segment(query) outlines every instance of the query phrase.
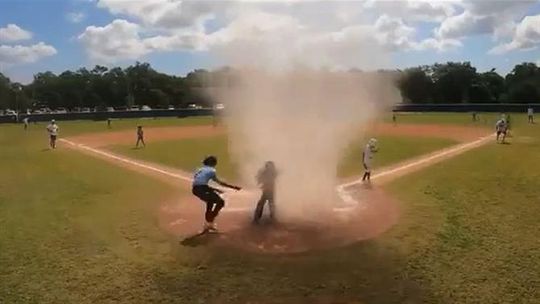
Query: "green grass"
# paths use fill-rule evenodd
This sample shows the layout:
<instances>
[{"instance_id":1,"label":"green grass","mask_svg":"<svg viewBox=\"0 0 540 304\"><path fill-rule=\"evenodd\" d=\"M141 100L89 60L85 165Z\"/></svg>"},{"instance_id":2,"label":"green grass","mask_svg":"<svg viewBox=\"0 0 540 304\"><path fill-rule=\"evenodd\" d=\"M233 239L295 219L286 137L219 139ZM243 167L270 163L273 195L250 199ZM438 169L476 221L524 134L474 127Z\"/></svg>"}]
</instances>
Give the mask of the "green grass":
<instances>
[{"instance_id":1,"label":"green grass","mask_svg":"<svg viewBox=\"0 0 540 304\"><path fill-rule=\"evenodd\" d=\"M517 123L511 145L492 144L396 181L388 187L396 196L402 199L404 216L400 225L384 238L390 242L400 242L406 246L398 245L408 257L407 271L420 284L433 290L430 303L540 303L540 238L540 223L537 218L540 213L540 139L538 127Z\"/></svg>"},{"instance_id":2,"label":"green grass","mask_svg":"<svg viewBox=\"0 0 540 304\"><path fill-rule=\"evenodd\" d=\"M396 113L398 126L400 124L409 124L413 123L418 124L448 124L482 127L492 128L500 117L500 113L478 113L479 120L475 122L472 121L472 115L469 113ZM526 122L527 118L526 114L522 114L510 113L512 123ZM386 116L384 119L385 122L391 122L391 116Z\"/></svg>"},{"instance_id":3,"label":"green grass","mask_svg":"<svg viewBox=\"0 0 540 304\"><path fill-rule=\"evenodd\" d=\"M206 155L216 155L219 160L218 172L226 178L236 179L238 176L236 164L232 162L228 152L228 141L226 136L215 136L215 137L155 142L142 149L134 149L130 146L121 145L109 147L112 151L131 157L162 164L191 172L201 165L201 159ZM432 138L423 138L388 136L380 136L378 139L380 152L374 155L374 168L378 168L396 163L400 161L444 148L456 143L450 139ZM362 172L362 151L365 143L358 141L350 146L344 159L339 166L338 171L339 176L346 177L357 175Z\"/></svg>"},{"instance_id":4,"label":"green grass","mask_svg":"<svg viewBox=\"0 0 540 304\"><path fill-rule=\"evenodd\" d=\"M70 150L42 151L46 139L41 131L23 133L19 126L0 126L0 286L0 303L292 303L485 303L539 303L540 295L540 220L540 127L516 123L512 145L489 145L397 180L387 187L401 202L401 219L398 225L378 239L326 251L275 257L208 247L184 247L159 229L156 212L160 201L174 195L180 198L180 190L85 155ZM381 154L388 149L381 139Z\"/></svg>"},{"instance_id":5,"label":"green grass","mask_svg":"<svg viewBox=\"0 0 540 304\"><path fill-rule=\"evenodd\" d=\"M111 124L112 128L108 129L106 121L59 121L57 122L60 128L59 137L67 136L71 136L83 133L105 132L109 132L130 129L134 129L139 125L146 127L186 126L189 125L208 125L212 123L212 117L208 116L202 116L200 117L174 118L159 118L155 119L151 118L131 119L123 119L113 120ZM41 132L45 134L45 129L48 122L39 122L36 124L30 122L29 127L29 132ZM23 128L23 124L1 124L0 128Z\"/></svg>"}]
</instances>

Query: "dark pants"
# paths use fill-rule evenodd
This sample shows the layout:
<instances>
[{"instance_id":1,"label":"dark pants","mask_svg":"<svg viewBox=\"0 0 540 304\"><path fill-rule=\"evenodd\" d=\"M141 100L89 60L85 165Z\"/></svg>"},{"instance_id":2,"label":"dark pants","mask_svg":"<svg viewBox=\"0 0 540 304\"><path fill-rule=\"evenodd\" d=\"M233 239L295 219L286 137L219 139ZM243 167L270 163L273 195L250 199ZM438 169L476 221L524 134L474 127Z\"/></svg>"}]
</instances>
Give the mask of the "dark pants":
<instances>
[{"instance_id":1,"label":"dark pants","mask_svg":"<svg viewBox=\"0 0 540 304\"><path fill-rule=\"evenodd\" d=\"M219 213L222 208L224 207L225 203L224 201L213 189L206 185L200 185L192 187L192 193L204 202L206 203L205 221L212 223Z\"/></svg>"},{"instance_id":2,"label":"dark pants","mask_svg":"<svg viewBox=\"0 0 540 304\"><path fill-rule=\"evenodd\" d=\"M274 197L274 192L270 190L266 191L263 191L263 192L257 204L254 215L254 222L258 222L262 216L264 207L267 201L270 211L270 218L273 219L274 217L275 212Z\"/></svg>"}]
</instances>

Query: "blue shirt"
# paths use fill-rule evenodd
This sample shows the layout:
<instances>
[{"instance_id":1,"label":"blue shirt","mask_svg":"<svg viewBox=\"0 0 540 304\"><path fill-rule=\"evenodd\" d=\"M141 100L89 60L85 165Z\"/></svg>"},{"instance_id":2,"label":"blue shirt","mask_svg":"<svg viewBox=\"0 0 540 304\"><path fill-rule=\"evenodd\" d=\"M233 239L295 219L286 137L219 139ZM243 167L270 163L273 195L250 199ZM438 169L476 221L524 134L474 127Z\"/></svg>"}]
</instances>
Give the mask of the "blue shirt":
<instances>
[{"instance_id":1,"label":"blue shirt","mask_svg":"<svg viewBox=\"0 0 540 304\"><path fill-rule=\"evenodd\" d=\"M194 175L193 182L193 186L208 185L208 182L216 178L216 169L212 167L208 166L203 166L196 171Z\"/></svg>"}]
</instances>

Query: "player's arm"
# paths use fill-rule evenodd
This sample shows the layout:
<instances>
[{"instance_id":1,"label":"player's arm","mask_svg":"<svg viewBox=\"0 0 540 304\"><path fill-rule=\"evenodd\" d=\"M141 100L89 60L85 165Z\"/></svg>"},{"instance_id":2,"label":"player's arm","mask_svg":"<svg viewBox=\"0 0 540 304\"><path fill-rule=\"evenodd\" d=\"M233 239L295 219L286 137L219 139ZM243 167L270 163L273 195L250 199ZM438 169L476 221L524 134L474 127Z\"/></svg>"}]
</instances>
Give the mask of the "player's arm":
<instances>
[{"instance_id":1,"label":"player's arm","mask_svg":"<svg viewBox=\"0 0 540 304\"><path fill-rule=\"evenodd\" d=\"M241 187L236 186L232 185L220 180L215 174L212 180L221 186L229 188L236 190L241 190Z\"/></svg>"},{"instance_id":2,"label":"player's arm","mask_svg":"<svg viewBox=\"0 0 540 304\"><path fill-rule=\"evenodd\" d=\"M220 194L224 193L224 191L220 189L209 186L208 187L215 192L220 193Z\"/></svg>"}]
</instances>

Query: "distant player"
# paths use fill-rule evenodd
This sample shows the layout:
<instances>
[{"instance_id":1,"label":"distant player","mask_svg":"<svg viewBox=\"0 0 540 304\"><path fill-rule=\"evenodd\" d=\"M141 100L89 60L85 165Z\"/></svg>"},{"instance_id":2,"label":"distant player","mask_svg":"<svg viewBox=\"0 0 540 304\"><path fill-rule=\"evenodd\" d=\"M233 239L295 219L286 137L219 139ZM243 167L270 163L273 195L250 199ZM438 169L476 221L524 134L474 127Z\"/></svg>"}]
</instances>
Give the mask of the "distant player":
<instances>
[{"instance_id":1,"label":"distant player","mask_svg":"<svg viewBox=\"0 0 540 304\"><path fill-rule=\"evenodd\" d=\"M143 147L145 147L144 134L144 132L142 126L138 126L137 129L137 135L136 148L138 148L140 143L142 143Z\"/></svg>"},{"instance_id":2,"label":"distant player","mask_svg":"<svg viewBox=\"0 0 540 304\"><path fill-rule=\"evenodd\" d=\"M50 138L49 144L52 149L55 149L56 147L56 142L59 128L54 119L50 121L50 123L46 128L49 134L49 140Z\"/></svg>"},{"instance_id":3,"label":"distant player","mask_svg":"<svg viewBox=\"0 0 540 304\"><path fill-rule=\"evenodd\" d=\"M534 110L531 106L527 109L528 123L534 124Z\"/></svg>"},{"instance_id":4,"label":"distant player","mask_svg":"<svg viewBox=\"0 0 540 304\"><path fill-rule=\"evenodd\" d=\"M496 141L501 143L505 143L505 139L507 134L507 123L505 119L502 118L497 121L495 126L496 130ZM499 140L501 137L502 135L502 139L500 142Z\"/></svg>"},{"instance_id":5,"label":"distant player","mask_svg":"<svg viewBox=\"0 0 540 304\"><path fill-rule=\"evenodd\" d=\"M375 138L371 138L366 145L364 149L362 157L363 157L363 166L365 170L365 172L363 176L362 181L370 181L371 173L371 161L373 154L377 152L377 146L376 148L377 141Z\"/></svg>"},{"instance_id":6,"label":"distant player","mask_svg":"<svg viewBox=\"0 0 540 304\"><path fill-rule=\"evenodd\" d=\"M28 128L29 122L29 118L27 117L26 117L23 119L24 127L25 132Z\"/></svg>"},{"instance_id":7,"label":"distant player","mask_svg":"<svg viewBox=\"0 0 540 304\"><path fill-rule=\"evenodd\" d=\"M218 179L216 172L217 160L216 156L208 156L203 161L203 167L199 168L194 175L192 187L192 193L201 200L206 203L205 220L203 231L203 233L210 232L218 232L214 221L223 207L226 204L219 194L221 190L211 187L207 184L212 180L221 186L237 190L241 190L241 188L233 185L228 184Z\"/></svg>"},{"instance_id":8,"label":"distant player","mask_svg":"<svg viewBox=\"0 0 540 304\"><path fill-rule=\"evenodd\" d=\"M274 193L275 195L275 182L277 177L277 173L275 165L272 161L267 161L264 167L260 169L256 177L257 182L261 189L262 193L260 198L255 209L253 223L258 224L262 216L264 208L264 205L268 202L270 213L270 219L273 220L275 216Z\"/></svg>"},{"instance_id":9,"label":"distant player","mask_svg":"<svg viewBox=\"0 0 540 304\"><path fill-rule=\"evenodd\" d=\"M107 118L107 125L108 129L111 129L111 118Z\"/></svg>"},{"instance_id":10,"label":"distant player","mask_svg":"<svg viewBox=\"0 0 540 304\"><path fill-rule=\"evenodd\" d=\"M392 115L392 121L395 126L397 118L395 112L393 112Z\"/></svg>"},{"instance_id":11,"label":"distant player","mask_svg":"<svg viewBox=\"0 0 540 304\"><path fill-rule=\"evenodd\" d=\"M478 120L478 116L476 111L473 111L472 114L472 121L475 122Z\"/></svg>"}]
</instances>

